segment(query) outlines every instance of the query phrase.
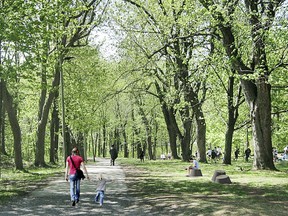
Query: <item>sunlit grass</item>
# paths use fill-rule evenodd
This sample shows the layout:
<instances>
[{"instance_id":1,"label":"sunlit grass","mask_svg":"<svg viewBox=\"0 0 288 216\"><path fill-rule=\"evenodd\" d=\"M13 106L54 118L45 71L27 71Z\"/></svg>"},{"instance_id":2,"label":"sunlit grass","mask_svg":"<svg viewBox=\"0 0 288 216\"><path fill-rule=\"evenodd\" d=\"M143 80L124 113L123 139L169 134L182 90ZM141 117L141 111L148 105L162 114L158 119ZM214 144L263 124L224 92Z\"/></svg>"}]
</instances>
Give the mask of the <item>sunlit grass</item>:
<instances>
[{"instance_id":1,"label":"sunlit grass","mask_svg":"<svg viewBox=\"0 0 288 216\"><path fill-rule=\"evenodd\" d=\"M212 215L210 209L214 209L213 215L223 215L223 211L228 211L227 215L233 214L264 215L269 215L275 213L282 216L282 206L288 199L288 189L287 172L288 164L284 162L277 162L275 165L279 171L256 171L252 169L252 161L246 162L244 160L232 161L232 165L224 165L221 160L216 163L200 163L200 167L203 177L186 177L187 171L185 168L190 164L187 162L183 162L179 160L161 160L151 161L147 160L143 163L135 159L118 159L118 161L128 172L128 178L135 179L128 186L132 192L135 191L135 196L143 196L147 200L157 197L170 197L165 200L167 206L171 202L178 203L182 206L187 205L187 209L183 208L183 212L187 212L187 216L191 210L191 200L193 200L193 211L206 215ZM224 170L229 177L233 183L228 185L215 183L211 180L215 170ZM258 207L253 209L246 207L254 205ZM220 209L219 202L222 206Z\"/></svg>"}]
</instances>

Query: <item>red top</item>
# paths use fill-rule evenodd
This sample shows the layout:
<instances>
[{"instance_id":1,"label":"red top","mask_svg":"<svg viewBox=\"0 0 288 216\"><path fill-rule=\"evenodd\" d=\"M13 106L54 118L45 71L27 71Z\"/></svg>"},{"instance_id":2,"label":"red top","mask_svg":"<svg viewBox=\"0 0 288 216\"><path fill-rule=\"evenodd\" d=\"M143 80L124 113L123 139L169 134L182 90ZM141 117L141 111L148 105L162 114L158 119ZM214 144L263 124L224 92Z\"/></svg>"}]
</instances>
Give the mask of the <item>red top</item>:
<instances>
[{"instance_id":1,"label":"red top","mask_svg":"<svg viewBox=\"0 0 288 216\"><path fill-rule=\"evenodd\" d=\"M67 157L66 161L67 161L70 168L70 170L69 174L71 175L76 173L76 171L75 166L76 168L80 168L81 163L83 162L83 158L81 156L77 155L73 155L72 157L75 167L74 167L70 159L70 156Z\"/></svg>"}]
</instances>

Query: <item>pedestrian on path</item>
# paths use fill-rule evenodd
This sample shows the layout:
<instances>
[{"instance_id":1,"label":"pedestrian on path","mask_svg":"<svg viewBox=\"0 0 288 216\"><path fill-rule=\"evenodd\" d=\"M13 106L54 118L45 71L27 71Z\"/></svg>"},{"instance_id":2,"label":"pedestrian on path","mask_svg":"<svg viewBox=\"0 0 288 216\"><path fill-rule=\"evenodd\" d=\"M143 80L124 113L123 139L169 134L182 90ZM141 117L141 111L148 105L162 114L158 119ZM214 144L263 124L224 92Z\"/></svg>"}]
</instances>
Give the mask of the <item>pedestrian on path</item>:
<instances>
[{"instance_id":1,"label":"pedestrian on path","mask_svg":"<svg viewBox=\"0 0 288 216\"><path fill-rule=\"evenodd\" d=\"M104 201L105 194L106 188L106 184L108 180L102 177L102 174L100 174L98 180L96 191L95 202L98 202L99 201L100 206L102 206Z\"/></svg>"},{"instance_id":2,"label":"pedestrian on path","mask_svg":"<svg viewBox=\"0 0 288 216\"><path fill-rule=\"evenodd\" d=\"M115 161L118 156L118 152L114 145L112 145L109 152L110 152L110 159L111 157L110 163L111 167L113 165L114 166L115 165Z\"/></svg>"},{"instance_id":3,"label":"pedestrian on path","mask_svg":"<svg viewBox=\"0 0 288 216\"><path fill-rule=\"evenodd\" d=\"M72 153L70 157L69 155L66 160L66 167L65 176L65 180L68 181L68 170L69 170L70 190L70 194L72 205L73 206L75 206L75 203L78 203L80 198L80 183L81 179L78 179L76 175L76 169L80 169L80 166L84 168L83 169L85 173L88 180L89 180L88 172L87 171L83 158L79 155L79 151L77 147L75 147L72 149Z\"/></svg>"},{"instance_id":4,"label":"pedestrian on path","mask_svg":"<svg viewBox=\"0 0 288 216\"><path fill-rule=\"evenodd\" d=\"M141 150L139 157L140 158L140 162L144 162L144 158L145 154L143 150Z\"/></svg>"}]
</instances>

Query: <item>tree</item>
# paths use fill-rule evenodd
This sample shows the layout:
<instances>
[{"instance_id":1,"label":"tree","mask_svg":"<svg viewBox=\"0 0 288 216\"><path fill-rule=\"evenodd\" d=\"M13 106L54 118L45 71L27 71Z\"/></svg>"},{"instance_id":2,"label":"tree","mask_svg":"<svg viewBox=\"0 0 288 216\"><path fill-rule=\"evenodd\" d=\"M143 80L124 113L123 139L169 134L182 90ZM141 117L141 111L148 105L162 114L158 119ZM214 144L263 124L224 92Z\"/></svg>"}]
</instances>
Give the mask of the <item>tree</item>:
<instances>
[{"instance_id":1,"label":"tree","mask_svg":"<svg viewBox=\"0 0 288 216\"><path fill-rule=\"evenodd\" d=\"M171 150L174 157L178 157L175 153L175 134L180 141L183 160L189 160L191 136L192 112L194 116L197 124L197 143L200 154L200 161L206 161L205 142L206 131L204 114L201 107L204 101L205 89L205 72L204 65L194 65L201 60L192 52L204 52L205 48L203 44L206 36L205 27L200 21L201 14L196 12L197 4L193 5L191 0L188 5L185 1L176 2L172 1L161 2L163 1L144 3L140 1L125 0L138 9L133 17L134 21L130 21L128 25L134 25L134 30L129 31L129 27L126 27L127 35L132 38L132 42L138 47L138 53L141 52L144 57L146 57L150 67L146 68L146 73L154 77L158 80L157 89L159 95L161 89L159 84L167 85L169 91L173 86L174 92L170 95L177 95L173 103L166 103L168 110L170 105L175 110L169 113L173 115L179 114L182 122L181 131L174 123L173 126L168 126L167 112L163 110L166 121L171 144L172 146ZM168 98L170 94L162 94L160 103L166 100L171 102L174 99ZM138 15L137 23L134 24L135 19ZM194 14L192 18L186 14ZM169 120L176 119L175 116ZM145 36L149 34L149 39Z\"/></svg>"},{"instance_id":2,"label":"tree","mask_svg":"<svg viewBox=\"0 0 288 216\"><path fill-rule=\"evenodd\" d=\"M42 80L43 86L39 106L39 121L37 131L37 136L35 158L35 166L45 166L44 154L45 152L45 133L49 112L59 86L60 80L60 74L62 69L62 65L70 48L74 47L87 45L87 38L92 30L98 23L95 11L101 0L93 0L85 2L79 1L76 5L64 2L59 2L60 5L56 5L56 13L57 15L55 24L59 25L58 29L61 34L57 34L57 41L54 43L55 47L46 47L46 49L57 50L55 68L53 76L54 78L50 92L46 96L46 74L45 69L42 73ZM68 154L67 150L64 155L64 159ZM44 60L48 57L43 56Z\"/></svg>"},{"instance_id":3,"label":"tree","mask_svg":"<svg viewBox=\"0 0 288 216\"><path fill-rule=\"evenodd\" d=\"M3 95L5 106L6 107L9 119L13 134L14 139L15 163L15 168L19 170L23 170L24 167L23 166L22 156L21 145L22 142L21 137L21 131L17 117L17 112L15 106L14 106L12 97L8 91L7 87L5 82L2 83L3 87L3 91L4 89Z\"/></svg>"},{"instance_id":4,"label":"tree","mask_svg":"<svg viewBox=\"0 0 288 216\"><path fill-rule=\"evenodd\" d=\"M241 1L232 3L223 1L223 5L204 0L199 0L210 13L217 25L222 36L222 42L224 47L233 67L237 72L241 79L241 84L245 95L246 101L249 106L253 133L254 147L254 168L259 169L276 169L273 162L272 151L271 128L271 87L269 81L269 77L271 73L269 69L269 60L267 57L267 46L269 35L269 31L273 25L273 21L283 1L269 1L265 4L261 1L246 1L244 6ZM234 22L233 16L236 15L237 6L245 7L248 18L243 20L246 25L250 27L250 32L246 35L252 45L247 51L251 52L252 58L245 63L245 59L241 47L237 42L238 36L235 30L235 26L238 22Z\"/></svg>"}]
</instances>

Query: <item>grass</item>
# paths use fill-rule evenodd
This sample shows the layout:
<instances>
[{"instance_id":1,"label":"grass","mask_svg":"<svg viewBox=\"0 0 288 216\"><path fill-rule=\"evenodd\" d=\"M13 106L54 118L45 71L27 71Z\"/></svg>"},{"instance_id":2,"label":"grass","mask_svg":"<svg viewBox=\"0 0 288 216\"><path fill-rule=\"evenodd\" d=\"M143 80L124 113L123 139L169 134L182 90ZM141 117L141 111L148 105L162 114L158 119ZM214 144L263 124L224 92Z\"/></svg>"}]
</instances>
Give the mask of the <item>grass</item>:
<instances>
[{"instance_id":1,"label":"grass","mask_svg":"<svg viewBox=\"0 0 288 216\"><path fill-rule=\"evenodd\" d=\"M190 164L177 160L162 160L140 162L132 159L118 159L118 161L125 168L127 175L127 182L129 190L129 194L142 201L143 205L148 202L154 208L161 208L163 212L186 215L269 215L273 214L278 215L285 215L288 210L287 202L288 200L288 183L287 178L288 163L280 162L275 164L279 171L252 171L252 162L237 161L230 165L224 165L220 162L213 164L200 163L200 168L204 177L186 177L187 171L184 169ZM215 170L225 170L227 175L231 178L232 184L226 185L215 183L211 181L213 175Z\"/></svg>"},{"instance_id":2,"label":"grass","mask_svg":"<svg viewBox=\"0 0 288 216\"><path fill-rule=\"evenodd\" d=\"M63 167L56 166L52 165L44 168L37 168L33 167L27 168L22 171L16 170L13 168L1 168L0 189L0 205L8 201L12 198L16 196L21 196L26 194L30 192L35 189L47 184L49 178L58 175L63 172Z\"/></svg>"},{"instance_id":3,"label":"grass","mask_svg":"<svg viewBox=\"0 0 288 216\"><path fill-rule=\"evenodd\" d=\"M148 211L159 212L159 215L268 215L286 215L288 211L288 183L287 179L288 171L288 163L281 162L277 162L276 166L279 171L252 171L252 162L234 161L232 165L224 165L219 162L215 164L205 163L200 163L200 168L204 177L186 177L187 171L184 169L190 164L179 160L166 160L146 161L141 164L139 160L118 158L116 163L120 163L126 174L125 182L127 185L129 197L136 201L136 206L144 206ZM0 182L0 204L3 204L15 196L22 196L33 190L46 184L50 176L58 176L61 172L61 177L63 177L63 167L51 166L46 168L38 168L32 167L28 168L24 171L16 171L12 168L2 168ZM215 170L225 170L233 183L229 185L223 185L211 182Z\"/></svg>"}]
</instances>

